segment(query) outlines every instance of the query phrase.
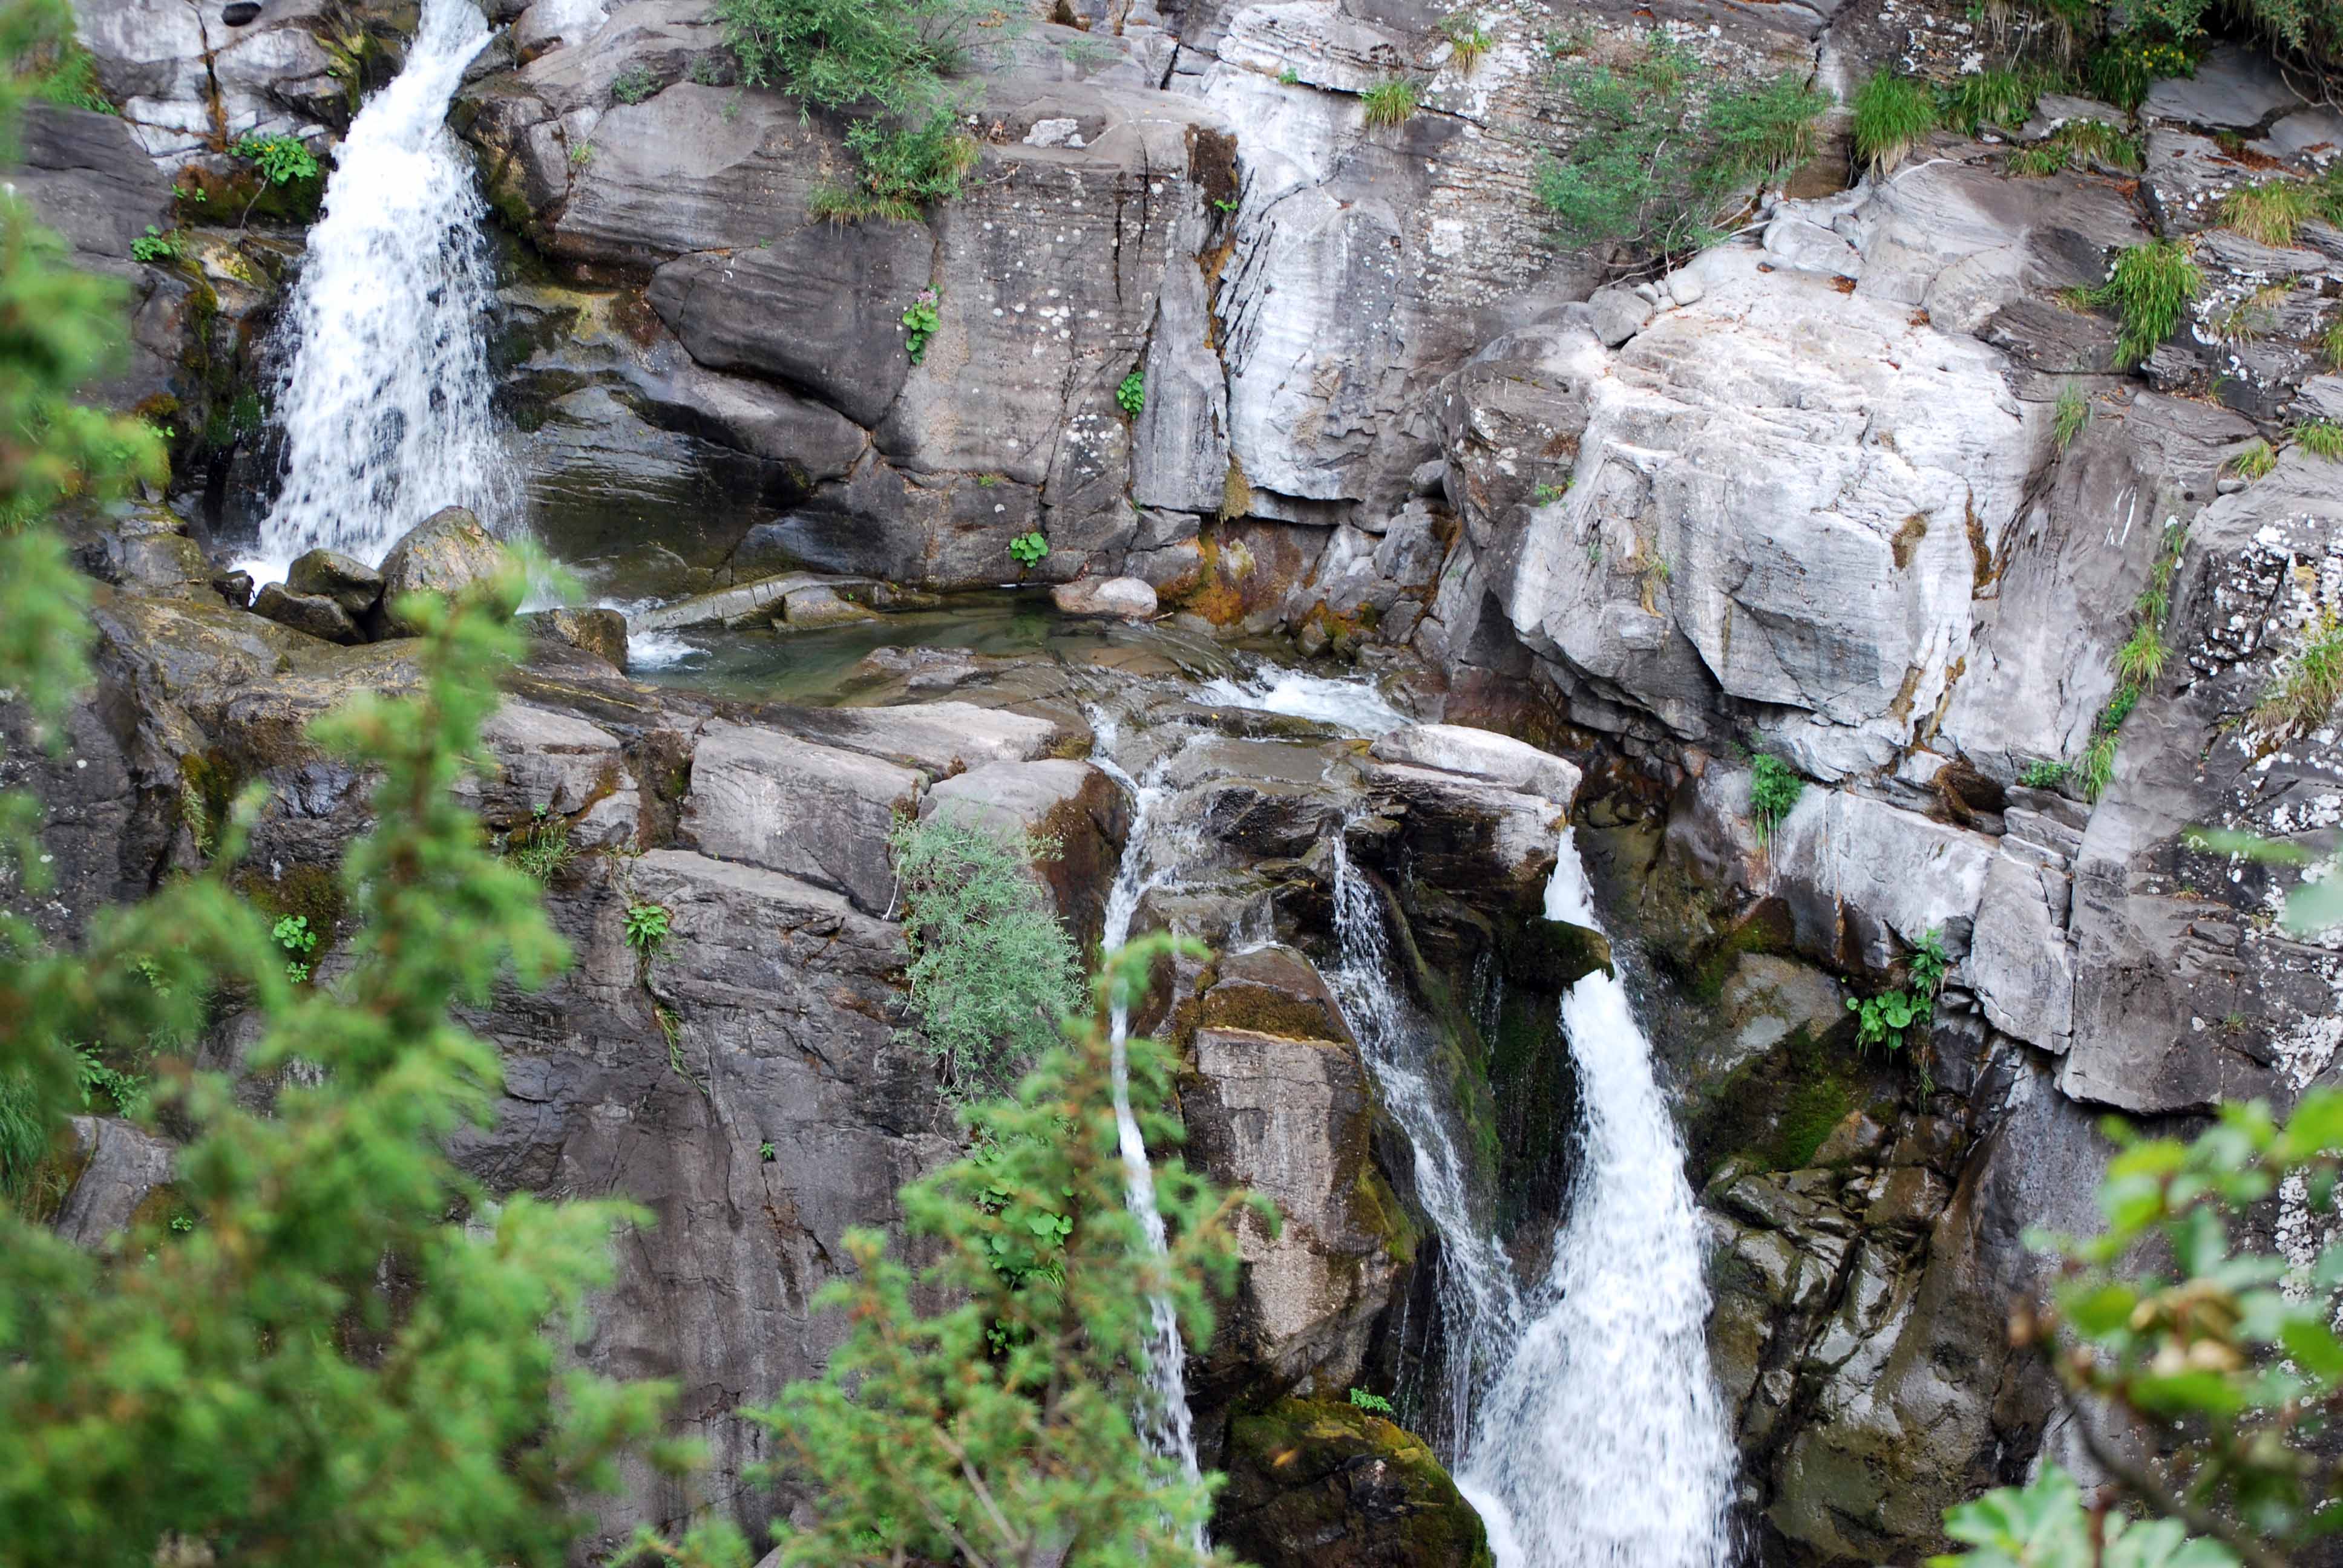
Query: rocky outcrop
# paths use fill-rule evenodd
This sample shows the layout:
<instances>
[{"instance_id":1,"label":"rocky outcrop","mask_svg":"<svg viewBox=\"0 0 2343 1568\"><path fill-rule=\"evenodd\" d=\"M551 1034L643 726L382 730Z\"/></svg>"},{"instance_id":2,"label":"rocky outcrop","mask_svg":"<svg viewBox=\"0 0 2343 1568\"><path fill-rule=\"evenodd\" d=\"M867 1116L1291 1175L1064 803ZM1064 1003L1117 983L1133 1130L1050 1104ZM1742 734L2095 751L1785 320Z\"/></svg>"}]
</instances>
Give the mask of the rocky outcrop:
<instances>
[{"instance_id":1,"label":"rocky outcrop","mask_svg":"<svg viewBox=\"0 0 2343 1568\"><path fill-rule=\"evenodd\" d=\"M1236 1421L1231 1447L1229 1481L1214 1513L1214 1540L1262 1568L1407 1568L1432 1564L1494 1568L1483 1525L1421 1439L1367 1412L1333 1400L1290 1400Z\"/></svg>"}]
</instances>

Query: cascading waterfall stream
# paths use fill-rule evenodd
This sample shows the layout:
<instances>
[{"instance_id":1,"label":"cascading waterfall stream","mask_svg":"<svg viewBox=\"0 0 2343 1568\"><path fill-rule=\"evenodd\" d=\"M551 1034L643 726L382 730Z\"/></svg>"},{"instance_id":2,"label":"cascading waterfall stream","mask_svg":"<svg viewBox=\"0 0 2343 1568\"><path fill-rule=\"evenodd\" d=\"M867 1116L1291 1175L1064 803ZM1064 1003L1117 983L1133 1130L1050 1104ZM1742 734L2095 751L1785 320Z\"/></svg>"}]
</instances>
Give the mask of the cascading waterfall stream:
<instances>
[{"instance_id":1,"label":"cascading waterfall stream","mask_svg":"<svg viewBox=\"0 0 2343 1568\"><path fill-rule=\"evenodd\" d=\"M1482 1403L1458 1483L1488 1519L1502 1568L1720 1568L1731 1560L1728 1514L1735 1453L1707 1359L1704 1228L1683 1171L1684 1148L1652 1070L1651 1050L1621 980L1600 970L1578 980L1562 1001L1562 1020L1581 1080L1581 1172L1534 1318ZM1571 829L1564 829L1545 902L1547 918L1598 927Z\"/></svg>"},{"instance_id":2,"label":"cascading waterfall stream","mask_svg":"<svg viewBox=\"0 0 2343 1568\"><path fill-rule=\"evenodd\" d=\"M1113 719L1093 710L1090 716L1096 741L1093 760L1133 796L1133 816L1104 916L1101 950L1111 953L1127 941L1141 899L1169 876L1174 857L1161 852L1159 809L1165 793L1161 780L1171 757L1157 760L1143 780L1134 779L1111 758L1118 732ZM1144 1438L1157 1453L1177 1458L1189 1480L1200 1479L1201 1471L1185 1380L1185 1351L1173 1304L1160 1293L1150 1300L1151 1328L1148 1371L1149 1394L1140 1415ZM1111 1000L1111 1071L1120 1147L1125 1168L1127 1201L1155 1253L1167 1251L1167 1233L1157 1202L1150 1156L1130 1102L1127 1054L1129 1000L1119 994ZM1206 1544L1200 1529L1196 1545Z\"/></svg>"},{"instance_id":3,"label":"cascading waterfall stream","mask_svg":"<svg viewBox=\"0 0 2343 1568\"><path fill-rule=\"evenodd\" d=\"M446 506L469 507L494 530L512 522L518 494L490 407L490 381L482 325L493 306L493 283L473 175L445 120L467 65L489 36L477 0L425 0L419 30L400 75L364 105L341 146L280 333L292 348L276 390L276 414L286 434L283 490L261 528L255 577L280 579L291 559L325 546L376 565L404 531Z\"/></svg>"}]
</instances>

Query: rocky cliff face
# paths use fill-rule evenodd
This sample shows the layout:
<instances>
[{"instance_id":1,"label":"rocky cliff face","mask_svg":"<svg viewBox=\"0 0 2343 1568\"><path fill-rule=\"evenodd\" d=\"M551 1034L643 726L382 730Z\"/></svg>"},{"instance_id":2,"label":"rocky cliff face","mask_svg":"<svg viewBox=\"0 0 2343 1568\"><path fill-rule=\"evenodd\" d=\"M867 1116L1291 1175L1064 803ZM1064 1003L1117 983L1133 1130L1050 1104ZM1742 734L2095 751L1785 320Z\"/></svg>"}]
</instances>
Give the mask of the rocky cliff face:
<instances>
[{"instance_id":1,"label":"rocky cliff face","mask_svg":"<svg viewBox=\"0 0 2343 1568\"><path fill-rule=\"evenodd\" d=\"M2237 827L2326 850L2343 809L2332 715L2282 726L2261 703L2343 606L2343 466L2292 446L2249 482L2236 460L2300 419L2343 417L2343 385L2316 344L2343 308L2343 235L2313 221L2278 247L2215 226L2224 193L2343 148L2343 124L2232 48L2124 111L2047 97L2027 126L1934 137L1848 189L1836 146L1762 201L1746 233L1663 276L1617 284L1547 242L1528 196L1539 156L1574 134L1548 75L1550 32L1664 26L1727 72L1807 71L1842 94L1884 60L1948 75L1979 47L1965 24L1885 5L1476 9L1496 47L1460 59L1437 6L1411 0L1099 0L1043 7L986 59L971 194L913 223L815 224L808 198L848 167L836 124L742 88L699 0L538 4L509 15L458 107L510 236L502 367L543 537L602 583L663 597L809 569L933 588L1015 578L1010 538L1043 531L1042 578L1138 575L1201 621L1398 671L1422 713L1523 733L1589 763L1574 820L1641 943L1715 1241L1714 1352L1744 1442L1743 1503L1768 1562L1901 1561L1935 1543L1938 1511L2058 1442L2048 1391L2004 1346L2006 1302L2038 1282L2025 1229L2089 1226L2100 1110L2184 1117L2226 1097L2289 1098L2334 1070L2337 958L2278 929L2272 873L2190 848L2189 827ZM1081 751L1081 681L1060 669L922 676L999 709L787 710L652 691L550 648L501 724L493 824L557 809L598 859L553 889L581 964L560 992L496 1011L514 1089L504 1122L467 1158L501 1188L628 1191L655 1208L592 1354L679 1378L719 1462L707 1497L638 1494L637 1513L773 1506L739 1490L756 1441L725 1412L819 1365L830 1340L806 1308L846 1224L886 1221L893 1186L950 1147L950 1124L901 1023L883 825L960 795L1082 824L1057 892L1093 931L1128 814ZM1164 1022L1192 1055L1184 1101L1207 1164L1279 1197L1285 1237L1249 1239L1247 1286L1197 1381L1215 1442L1289 1389L1326 1392L1429 1352L1402 1328L1431 1270L1390 1126L1322 984L1330 833L1384 875L1422 960L1413 980L1486 1092L1492 1182L1526 1247L1567 1199L1570 1094L1522 931L1548 818L1441 770L1330 761L1325 739L1191 711L1170 684L1147 700L1146 754L1216 725L1169 773L1212 874L1142 913L1215 941L1265 922L1285 946L1187 976ZM226 177L226 138L251 128L326 134L396 50L397 15L293 7L243 32L82 0L83 28L124 117L43 111L18 180L91 266L135 282L140 355L118 397L185 411L182 511L233 530L238 497L267 486L266 437L236 415L296 235L181 216L182 257L137 265L131 239L171 216L164 168ZM341 689L403 679L397 644L334 649L220 604L196 540L158 519L92 537L108 681L45 779L62 885L51 924L138 891L194 853L190 806L229 778L276 785L255 885L289 902L331 862L355 785L305 756L297 729ZM2114 323L2069 303L2123 245L2187 236L2206 280L2187 323L2134 372L2116 369ZM1889 987L1933 932L1955 963L1930 1038L1891 1056L1857 1050L1845 1004ZM2146 168L2013 175L2010 152L2083 116L2136 131ZM2118 720L2102 787L2060 769L2099 739L2143 617L2169 652ZM1766 833L1752 810L1748 749L1780 756L1813 782ZM673 957L642 970L617 936L632 895L679 911ZM1423 84L1423 108L1399 126L1369 126L1361 95L1399 72ZM923 288L940 294L940 327L913 365L900 317ZM1147 401L1126 419L1114 392L1135 371Z\"/></svg>"}]
</instances>

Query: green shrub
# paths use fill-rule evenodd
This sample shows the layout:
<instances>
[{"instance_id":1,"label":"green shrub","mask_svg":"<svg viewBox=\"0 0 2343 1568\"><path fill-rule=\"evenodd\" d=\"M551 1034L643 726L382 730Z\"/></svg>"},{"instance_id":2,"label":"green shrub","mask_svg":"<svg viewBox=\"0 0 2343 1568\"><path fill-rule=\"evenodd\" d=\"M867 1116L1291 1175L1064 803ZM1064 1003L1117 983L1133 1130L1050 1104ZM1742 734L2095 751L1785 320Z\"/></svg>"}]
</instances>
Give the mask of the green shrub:
<instances>
[{"instance_id":1,"label":"green shrub","mask_svg":"<svg viewBox=\"0 0 2343 1568\"><path fill-rule=\"evenodd\" d=\"M1083 980L1075 947L1032 867L1061 853L1056 840L995 831L942 818L900 821L889 840L905 910L904 928L912 956L907 973L911 1001L928 1048L939 1060L948 1092L961 1096L1003 1092L1058 1040L1060 1022L1081 1006Z\"/></svg>"},{"instance_id":2,"label":"green shrub","mask_svg":"<svg viewBox=\"0 0 2343 1568\"><path fill-rule=\"evenodd\" d=\"M1368 87L1362 95L1365 123L1370 128L1395 127L1412 118L1419 106L1419 90L1413 79L1398 75L1387 75Z\"/></svg>"},{"instance_id":3,"label":"green shrub","mask_svg":"<svg viewBox=\"0 0 2343 1568\"><path fill-rule=\"evenodd\" d=\"M1478 18L1467 13L1456 13L1448 17L1442 23L1442 31L1452 45L1452 58L1461 74L1470 75L1494 45L1494 40L1480 23Z\"/></svg>"},{"instance_id":4,"label":"green shrub","mask_svg":"<svg viewBox=\"0 0 2343 1568\"><path fill-rule=\"evenodd\" d=\"M2117 168L2137 172L2145 163L2139 141L2097 120L2068 121L2047 137L2011 153L2007 166L2012 175L2038 178L2095 162Z\"/></svg>"},{"instance_id":5,"label":"green shrub","mask_svg":"<svg viewBox=\"0 0 2343 1568\"><path fill-rule=\"evenodd\" d=\"M1034 530L1012 538L1008 547L1011 554L1021 567L1029 568L1046 558L1050 552L1049 542L1041 531Z\"/></svg>"},{"instance_id":6,"label":"green shrub","mask_svg":"<svg viewBox=\"0 0 2343 1568\"><path fill-rule=\"evenodd\" d=\"M1752 759L1751 808L1753 823L1759 844L1767 842L1775 829L1801 799L1806 781L1779 758L1762 752Z\"/></svg>"},{"instance_id":7,"label":"green shrub","mask_svg":"<svg viewBox=\"0 0 2343 1568\"><path fill-rule=\"evenodd\" d=\"M659 89L659 78L645 65L637 64L614 77L610 85L611 95L618 103L630 106L641 103L656 94Z\"/></svg>"},{"instance_id":8,"label":"green shrub","mask_svg":"<svg viewBox=\"0 0 2343 1568\"><path fill-rule=\"evenodd\" d=\"M922 289L900 318L906 332L906 346L910 363L917 365L922 363L926 347L940 327L940 289L931 286Z\"/></svg>"},{"instance_id":9,"label":"green shrub","mask_svg":"<svg viewBox=\"0 0 2343 1568\"><path fill-rule=\"evenodd\" d=\"M31 97L55 106L116 115L118 109L106 95L97 79L95 56L76 40L33 46L7 63Z\"/></svg>"},{"instance_id":10,"label":"green shrub","mask_svg":"<svg viewBox=\"0 0 2343 1568\"><path fill-rule=\"evenodd\" d=\"M2182 240L2163 240L2139 244L2120 252L2105 284L2077 292L2081 302L2091 307L2113 307L2119 317L2118 361L2128 366L2142 361L2179 326L2203 286L2203 276L2192 259L2189 245Z\"/></svg>"},{"instance_id":11,"label":"green shrub","mask_svg":"<svg viewBox=\"0 0 2343 1568\"><path fill-rule=\"evenodd\" d=\"M230 146L229 154L254 166L267 184L280 186L317 178L321 169L314 154L301 139L288 135L256 136L246 134Z\"/></svg>"},{"instance_id":12,"label":"green shrub","mask_svg":"<svg viewBox=\"0 0 2343 1568\"><path fill-rule=\"evenodd\" d=\"M2275 468L2278 460L2276 452L2266 440L2257 440L2237 457L2229 460L2228 466L2237 476L2250 481L2265 477Z\"/></svg>"},{"instance_id":13,"label":"green shrub","mask_svg":"<svg viewBox=\"0 0 2343 1568\"><path fill-rule=\"evenodd\" d=\"M2088 423L2092 410L2088 398L2076 384L2069 382L2062 387L2054 415L2054 438L2057 449L2063 453Z\"/></svg>"},{"instance_id":14,"label":"green shrub","mask_svg":"<svg viewBox=\"0 0 2343 1568\"><path fill-rule=\"evenodd\" d=\"M542 804L535 809L531 821L519 834L508 851L512 863L541 885L548 885L578 859L578 851L571 841L571 824L565 819L552 816Z\"/></svg>"},{"instance_id":15,"label":"green shrub","mask_svg":"<svg viewBox=\"0 0 2343 1568\"><path fill-rule=\"evenodd\" d=\"M1923 81L1884 68L1866 79L1852 99L1852 134L1857 162L1876 174L1891 170L1919 139L1936 128L1940 120L1936 98Z\"/></svg>"},{"instance_id":16,"label":"green shrub","mask_svg":"<svg viewBox=\"0 0 2343 1568\"><path fill-rule=\"evenodd\" d=\"M1936 930L1926 930L1908 962L1907 984L1870 998L1848 998L1845 1007L1856 1015L1859 1046L1896 1050L1910 1042L1913 1030L1925 1030L1933 1018L1936 999L1951 964Z\"/></svg>"},{"instance_id":17,"label":"green shrub","mask_svg":"<svg viewBox=\"0 0 2343 1568\"><path fill-rule=\"evenodd\" d=\"M143 263L154 263L176 259L181 252L176 230L166 234L149 224L144 236L135 236L130 248L134 260Z\"/></svg>"},{"instance_id":18,"label":"green shrub","mask_svg":"<svg viewBox=\"0 0 2343 1568\"><path fill-rule=\"evenodd\" d=\"M623 940L645 963L655 958L663 950L671 933L671 911L662 905L654 902L638 901L629 903L623 916Z\"/></svg>"},{"instance_id":19,"label":"green shrub","mask_svg":"<svg viewBox=\"0 0 2343 1568\"><path fill-rule=\"evenodd\" d=\"M1574 64L1563 68L1558 80L1584 129L1563 158L1546 158L1538 173L1540 204L1554 217L1557 238L1575 247L1620 246L1633 261L1662 262L1723 238L1720 226L1745 205L1749 188L1810 154L1815 123L1830 101L1792 74L1748 85L1733 85L1682 45L1656 34L1648 36L1637 59L1624 67Z\"/></svg>"},{"instance_id":20,"label":"green shrub","mask_svg":"<svg viewBox=\"0 0 2343 1568\"><path fill-rule=\"evenodd\" d=\"M1353 1407L1388 1418L1395 1415L1394 1406L1388 1398L1353 1386L1348 1392L1348 1401Z\"/></svg>"},{"instance_id":21,"label":"green shrub","mask_svg":"<svg viewBox=\"0 0 2343 1568\"><path fill-rule=\"evenodd\" d=\"M816 216L840 222L878 217L915 220L925 205L956 196L979 152L963 122L971 96L948 79L967 66L977 28L1000 26L1001 11L988 0L719 0L715 14L747 86L777 85L813 106L854 115L845 140L860 166L855 186L821 190L812 203Z\"/></svg>"},{"instance_id":22,"label":"green shrub","mask_svg":"<svg viewBox=\"0 0 2343 1568\"><path fill-rule=\"evenodd\" d=\"M287 979L297 984L307 981L312 972L313 956L320 942L320 935L312 929L306 915L289 914L279 918L272 927L271 936L287 956L285 967Z\"/></svg>"},{"instance_id":23,"label":"green shrub","mask_svg":"<svg viewBox=\"0 0 2343 1568\"><path fill-rule=\"evenodd\" d=\"M2293 427L2290 433L2294 444L2314 456L2329 460L2343 459L2343 424L2319 418Z\"/></svg>"},{"instance_id":24,"label":"green shrub","mask_svg":"<svg viewBox=\"0 0 2343 1568\"><path fill-rule=\"evenodd\" d=\"M2129 111L2137 111L2156 79L2194 75L2194 56L2184 47L2169 41L2122 35L2094 51L2087 59L2083 72L2084 84L2092 95Z\"/></svg>"},{"instance_id":25,"label":"green shrub","mask_svg":"<svg viewBox=\"0 0 2343 1568\"><path fill-rule=\"evenodd\" d=\"M1118 386L1115 395L1117 405L1127 418L1136 419L1145 407L1145 390L1143 371L1132 370Z\"/></svg>"},{"instance_id":26,"label":"green shrub","mask_svg":"<svg viewBox=\"0 0 2343 1568\"><path fill-rule=\"evenodd\" d=\"M2319 215L2319 203L2313 186L2302 181L2278 178L2240 187L2225 196L2220 207L2220 223L2261 244L2276 246L2291 246L2301 224Z\"/></svg>"},{"instance_id":27,"label":"green shrub","mask_svg":"<svg viewBox=\"0 0 2343 1568\"><path fill-rule=\"evenodd\" d=\"M2071 764L2061 760L2036 759L2026 763L2018 774L2018 781L2022 787L2041 789L2056 789L2064 786L2073 774Z\"/></svg>"}]
</instances>

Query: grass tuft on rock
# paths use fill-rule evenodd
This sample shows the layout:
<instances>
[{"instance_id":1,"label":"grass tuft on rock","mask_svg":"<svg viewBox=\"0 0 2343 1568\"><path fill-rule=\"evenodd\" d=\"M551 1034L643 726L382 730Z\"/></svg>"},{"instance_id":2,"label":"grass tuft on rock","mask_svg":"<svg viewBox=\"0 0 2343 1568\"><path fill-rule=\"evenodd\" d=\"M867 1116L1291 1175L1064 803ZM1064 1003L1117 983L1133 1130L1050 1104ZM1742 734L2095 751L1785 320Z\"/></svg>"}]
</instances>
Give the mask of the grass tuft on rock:
<instances>
[{"instance_id":1,"label":"grass tuft on rock","mask_svg":"<svg viewBox=\"0 0 2343 1568\"><path fill-rule=\"evenodd\" d=\"M1413 116L1419 106L1419 90L1413 79L1398 75L1388 75L1369 86L1362 95L1366 126L1372 128L1387 128L1403 125Z\"/></svg>"},{"instance_id":2,"label":"grass tuft on rock","mask_svg":"<svg viewBox=\"0 0 2343 1568\"><path fill-rule=\"evenodd\" d=\"M2033 73L2011 69L1990 69L1962 75L1945 92L1942 108L1945 122L1972 136L1988 126L2015 130L2031 117L2042 89L2042 80Z\"/></svg>"},{"instance_id":3,"label":"grass tuft on rock","mask_svg":"<svg viewBox=\"0 0 2343 1568\"><path fill-rule=\"evenodd\" d=\"M2088 423L2092 412L2088 398L2077 385L2070 381L2062 387L2054 415L2054 437L2057 450L2063 453Z\"/></svg>"},{"instance_id":4,"label":"grass tuft on rock","mask_svg":"<svg viewBox=\"0 0 2343 1568\"><path fill-rule=\"evenodd\" d=\"M1872 173L1884 174L1897 165L1917 141L1937 126L1940 120L1936 98L1926 85L1916 78L1884 69L1869 77L1852 99L1852 133L1857 161Z\"/></svg>"},{"instance_id":5,"label":"grass tuft on rock","mask_svg":"<svg viewBox=\"0 0 2343 1568\"><path fill-rule=\"evenodd\" d=\"M2290 433L2293 443L2313 456L2328 460L2343 459L2343 425L2332 420L2318 419L2295 426Z\"/></svg>"},{"instance_id":6,"label":"grass tuft on rock","mask_svg":"<svg viewBox=\"0 0 2343 1568\"><path fill-rule=\"evenodd\" d=\"M2275 246L2291 246L2301 225L2318 216L2320 205L2314 188L2304 182L2280 177L2232 190L2223 200L2220 209L2220 224L2261 244Z\"/></svg>"},{"instance_id":7,"label":"grass tuft on rock","mask_svg":"<svg viewBox=\"0 0 2343 1568\"><path fill-rule=\"evenodd\" d=\"M2118 169L2137 172L2145 162L2138 140L2097 119L2068 121L2049 136L2013 152L2006 166L2011 174L2026 177L2041 177L2095 163Z\"/></svg>"},{"instance_id":8,"label":"grass tuft on rock","mask_svg":"<svg viewBox=\"0 0 2343 1568\"><path fill-rule=\"evenodd\" d=\"M2254 718L2263 728L2278 735L2305 732L2324 724L2343 697L2343 623L2331 608L2323 611L2279 677L2254 709Z\"/></svg>"},{"instance_id":9,"label":"grass tuft on rock","mask_svg":"<svg viewBox=\"0 0 2343 1568\"><path fill-rule=\"evenodd\" d=\"M2130 246L2118 255L2105 284L2076 292L2080 302L2092 308L2113 308L2120 319L2117 362L2129 367L2144 360L2179 326L2203 286L2203 274L2195 263L2188 244L2180 240L2161 240Z\"/></svg>"}]
</instances>

